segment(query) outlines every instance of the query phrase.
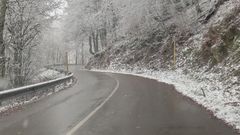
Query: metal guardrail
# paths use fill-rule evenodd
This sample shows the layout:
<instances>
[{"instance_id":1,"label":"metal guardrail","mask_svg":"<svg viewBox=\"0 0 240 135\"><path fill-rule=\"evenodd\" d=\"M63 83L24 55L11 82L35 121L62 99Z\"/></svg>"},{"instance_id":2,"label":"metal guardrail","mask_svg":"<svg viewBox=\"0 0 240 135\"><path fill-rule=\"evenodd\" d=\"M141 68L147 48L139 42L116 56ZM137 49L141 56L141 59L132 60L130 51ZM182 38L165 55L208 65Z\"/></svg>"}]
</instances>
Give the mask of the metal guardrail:
<instances>
[{"instance_id":1,"label":"metal guardrail","mask_svg":"<svg viewBox=\"0 0 240 135\"><path fill-rule=\"evenodd\" d=\"M63 83L67 83L67 82L72 80L74 74L60 69L54 69L54 68L52 69L66 74L66 76L59 78L43 82L35 84L25 86L11 89L0 91L0 106L2 106L2 102L6 101L4 100L14 99L20 97L24 98L28 97L32 97L28 95L31 94L35 95L32 93L39 93L50 90L51 89L58 85Z\"/></svg>"},{"instance_id":2,"label":"metal guardrail","mask_svg":"<svg viewBox=\"0 0 240 135\"><path fill-rule=\"evenodd\" d=\"M64 77L55 79L53 80L48 81L35 84L21 87L11 89L2 91L0 91L0 98L2 98L2 97L10 95L11 96L15 94L22 93L22 92L31 91L31 89L35 89L34 90L39 87L45 86L50 84L55 83L69 79L73 77L73 73L70 74Z\"/></svg>"}]
</instances>

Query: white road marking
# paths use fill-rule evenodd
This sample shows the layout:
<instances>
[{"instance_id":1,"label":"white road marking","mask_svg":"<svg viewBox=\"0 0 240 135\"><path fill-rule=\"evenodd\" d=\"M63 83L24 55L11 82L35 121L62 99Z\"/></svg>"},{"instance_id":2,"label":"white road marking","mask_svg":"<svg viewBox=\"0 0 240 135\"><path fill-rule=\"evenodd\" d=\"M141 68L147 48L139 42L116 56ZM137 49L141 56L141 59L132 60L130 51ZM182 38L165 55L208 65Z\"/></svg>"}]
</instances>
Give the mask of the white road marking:
<instances>
[{"instance_id":1,"label":"white road marking","mask_svg":"<svg viewBox=\"0 0 240 135\"><path fill-rule=\"evenodd\" d=\"M106 102L110 100L110 99L116 92L119 87L119 81L115 78L111 76L109 77L113 78L117 83L117 84L116 86L109 96L96 108L87 116L82 120L75 126L69 131L68 131L66 135L72 135L81 127L92 117L95 113L103 107Z\"/></svg>"}]
</instances>

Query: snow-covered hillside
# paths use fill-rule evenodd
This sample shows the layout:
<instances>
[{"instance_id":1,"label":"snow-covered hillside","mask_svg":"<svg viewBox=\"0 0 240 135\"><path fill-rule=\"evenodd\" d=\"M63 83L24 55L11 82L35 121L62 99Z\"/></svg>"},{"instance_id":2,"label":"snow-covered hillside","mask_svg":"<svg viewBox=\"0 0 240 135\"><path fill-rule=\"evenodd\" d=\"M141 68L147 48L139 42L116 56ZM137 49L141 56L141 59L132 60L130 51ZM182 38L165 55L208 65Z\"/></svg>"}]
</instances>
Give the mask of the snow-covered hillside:
<instances>
[{"instance_id":1,"label":"snow-covered hillside","mask_svg":"<svg viewBox=\"0 0 240 135\"><path fill-rule=\"evenodd\" d=\"M240 0L199 0L199 2L183 8L179 17L172 16L168 19L163 21L166 29L159 28L137 35L123 38L105 50L95 55L88 63L87 68L90 68L140 74L142 76L146 76L157 79L160 81L175 85L178 91L187 96L212 111L214 115L240 130L240 55ZM180 25L181 19L185 22L184 25Z\"/></svg>"}]
</instances>

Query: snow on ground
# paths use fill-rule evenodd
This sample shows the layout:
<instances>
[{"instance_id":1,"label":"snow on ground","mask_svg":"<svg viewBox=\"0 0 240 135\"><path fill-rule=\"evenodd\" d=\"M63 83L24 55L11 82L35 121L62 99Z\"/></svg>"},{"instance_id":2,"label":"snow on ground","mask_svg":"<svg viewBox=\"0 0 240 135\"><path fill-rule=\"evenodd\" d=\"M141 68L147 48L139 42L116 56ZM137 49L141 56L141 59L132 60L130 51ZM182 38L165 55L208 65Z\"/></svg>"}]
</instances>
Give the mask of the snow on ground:
<instances>
[{"instance_id":1,"label":"snow on ground","mask_svg":"<svg viewBox=\"0 0 240 135\"><path fill-rule=\"evenodd\" d=\"M235 128L240 132L240 100L235 96L231 94L226 94L225 89L228 87L225 87L220 81L216 81L202 80L204 81L194 79L190 76L189 75L185 75L181 69L178 69L174 71L172 70L163 70L159 71L149 70L138 68L131 69L127 68L122 68L119 66L110 66L108 69L104 70L98 70L96 69L92 71L111 72L116 73L129 74L143 77L157 80L161 82L165 82L166 83L175 85L175 88L182 94L191 98L198 103L202 105L209 110L218 118L223 120L227 123ZM230 89L238 89L235 87L231 87L233 88L227 88ZM234 91L236 90L231 90Z\"/></svg>"},{"instance_id":2,"label":"snow on ground","mask_svg":"<svg viewBox=\"0 0 240 135\"><path fill-rule=\"evenodd\" d=\"M25 104L33 103L35 101L39 100L40 97L36 96L33 97L29 100L25 101L21 101L15 102L11 104L4 106L0 107L0 113L3 113L4 111L5 114L10 112L13 111L18 110L18 106L19 107Z\"/></svg>"},{"instance_id":3,"label":"snow on ground","mask_svg":"<svg viewBox=\"0 0 240 135\"><path fill-rule=\"evenodd\" d=\"M43 68L44 69L41 69L37 75L32 79L32 83L37 83L49 80L52 80L58 78L64 77L66 75L63 73L61 73L55 70Z\"/></svg>"},{"instance_id":4,"label":"snow on ground","mask_svg":"<svg viewBox=\"0 0 240 135\"><path fill-rule=\"evenodd\" d=\"M0 78L0 91L3 90L8 89L10 85L10 81L9 80Z\"/></svg>"}]
</instances>

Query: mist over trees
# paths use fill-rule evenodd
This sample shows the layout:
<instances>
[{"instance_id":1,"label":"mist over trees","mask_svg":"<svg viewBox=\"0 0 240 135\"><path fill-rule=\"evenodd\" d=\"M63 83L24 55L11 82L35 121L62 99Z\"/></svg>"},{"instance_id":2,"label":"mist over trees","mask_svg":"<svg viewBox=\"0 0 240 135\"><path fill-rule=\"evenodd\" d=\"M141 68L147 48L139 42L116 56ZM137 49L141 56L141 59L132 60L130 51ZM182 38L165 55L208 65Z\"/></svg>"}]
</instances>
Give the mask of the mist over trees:
<instances>
[{"instance_id":1,"label":"mist over trees","mask_svg":"<svg viewBox=\"0 0 240 135\"><path fill-rule=\"evenodd\" d=\"M187 16L183 14L187 8L197 2L192 0L181 1L171 0L116 0L68 0L68 5L66 9L66 14L63 20L64 25L67 38L72 41L81 42L87 43L89 48L89 53L93 55L102 50L110 46L115 42L124 38L129 38L139 36L143 36L147 33L152 32L156 30L160 30L164 32L168 31L170 27L174 25L180 28L185 29L190 29L190 24L189 20L193 18L198 16L198 12L201 12L199 6L196 6L196 13L191 14L194 16Z\"/></svg>"},{"instance_id":2,"label":"mist over trees","mask_svg":"<svg viewBox=\"0 0 240 135\"><path fill-rule=\"evenodd\" d=\"M111 46L117 42L124 39L139 38L145 38L148 34L157 31L166 35L171 34L171 28L175 27L187 30L193 30L195 24L191 20L195 20L192 18L197 18L201 10L197 1L191 0L182 0L178 1L174 0L91 0L68 0L64 1L56 0L52 1L44 0L1 0L0 21L1 67L2 75L6 74L6 78L10 80L13 85L18 86L24 85L35 74L36 70L46 65L53 64L60 64L65 62L67 51L71 58L70 63L81 64L86 64L91 55L95 55ZM192 8L195 3L195 13L191 13L192 16L182 15L188 7Z\"/></svg>"}]
</instances>

